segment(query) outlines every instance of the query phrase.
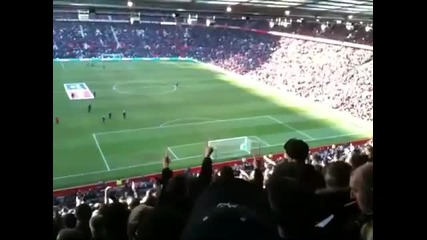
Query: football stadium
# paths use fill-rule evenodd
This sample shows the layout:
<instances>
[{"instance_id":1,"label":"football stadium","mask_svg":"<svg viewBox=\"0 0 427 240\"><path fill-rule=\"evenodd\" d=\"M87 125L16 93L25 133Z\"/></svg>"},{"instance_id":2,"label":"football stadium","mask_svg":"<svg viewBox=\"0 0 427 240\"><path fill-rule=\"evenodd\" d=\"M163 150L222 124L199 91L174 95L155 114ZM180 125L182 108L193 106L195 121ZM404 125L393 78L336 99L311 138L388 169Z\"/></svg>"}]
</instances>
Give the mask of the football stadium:
<instances>
[{"instance_id":1,"label":"football stadium","mask_svg":"<svg viewBox=\"0 0 427 240\"><path fill-rule=\"evenodd\" d=\"M213 189L229 192L213 205L227 204L249 208L258 213L250 199L265 202L267 211L278 211L269 207L262 193L275 194L273 186L290 187L282 178L292 181L292 198L302 198L298 194L304 192L303 200L288 200L309 203L328 200L330 195L347 193L345 200L337 205L358 211L358 215L369 216L372 206L361 206L356 198L350 197L351 177L372 172L373 160L372 124L373 120L373 38L372 1L366 0L354 5L348 1L187 1L72 1L54 2L53 21L53 176L54 238L63 239L68 235L102 239L151 239L146 228L156 228L154 220L140 225L138 219L117 235L103 231L87 231L79 225L64 226L61 219L73 217L80 221L77 211L90 211L92 218L100 216L119 225L120 219L109 219L109 209L120 208L126 217L141 205L153 210L152 219L160 218L183 227L167 233L156 233L156 238L181 239L210 239L214 233L193 229L192 216L196 209L177 210L177 202L196 204L206 194L214 201ZM355 236L353 231L342 231L346 226L330 224L329 215L343 210L322 206L308 210L296 204L294 212L313 221L297 223L313 235L321 228L329 238L346 239L370 236ZM247 232L249 239L284 237L280 233L260 227L259 232ZM234 235L216 221L207 224L222 233L214 238L231 239ZM186 218L175 219L154 214L157 210ZM248 210L239 210L239 214L246 216ZM286 228L281 222L275 222L279 227ZM166 211L161 202L169 204Z\"/></svg>"},{"instance_id":2,"label":"football stadium","mask_svg":"<svg viewBox=\"0 0 427 240\"><path fill-rule=\"evenodd\" d=\"M103 180L112 180L159 172L164 154L170 154L174 167L183 168L197 166L203 154L204 147L209 144L216 148L214 161L221 161L262 154L282 152L284 139L295 137L308 141L311 146L320 146L329 144L354 141L370 137L370 131L359 125L349 117L339 121L330 110L329 117L313 108L298 104L294 99L282 97L271 97L272 92L267 89L263 91L236 80L238 76L230 76L197 62L169 60L155 60L139 61L120 61L96 63L94 68L84 62L59 62L54 64L54 107L56 116L60 117L60 123L54 127L54 187L58 188L82 185ZM96 98L88 99L82 94L70 99L66 92L79 91L70 89L80 89L95 92ZM91 112L87 110L89 104L93 105ZM122 115L124 110L127 115L125 120ZM107 120L102 121L103 115Z\"/></svg>"}]
</instances>

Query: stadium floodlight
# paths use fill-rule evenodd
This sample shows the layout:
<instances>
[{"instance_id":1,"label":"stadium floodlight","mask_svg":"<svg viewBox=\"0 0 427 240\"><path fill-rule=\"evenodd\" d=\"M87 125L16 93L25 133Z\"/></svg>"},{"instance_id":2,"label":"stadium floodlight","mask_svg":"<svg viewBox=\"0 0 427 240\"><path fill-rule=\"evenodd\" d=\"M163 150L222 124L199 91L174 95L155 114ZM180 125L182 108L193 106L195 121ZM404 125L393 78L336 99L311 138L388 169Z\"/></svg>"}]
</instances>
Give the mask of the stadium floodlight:
<instances>
[{"instance_id":1,"label":"stadium floodlight","mask_svg":"<svg viewBox=\"0 0 427 240\"><path fill-rule=\"evenodd\" d=\"M346 24L346 29L350 31L354 29L354 27L352 23L348 22Z\"/></svg>"},{"instance_id":2,"label":"stadium floodlight","mask_svg":"<svg viewBox=\"0 0 427 240\"><path fill-rule=\"evenodd\" d=\"M321 24L321 30L324 31L325 31L326 27L326 25L325 24Z\"/></svg>"},{"instance_id":3,"label":"stadium floodlight","mask_svg":"<svg viewBox=\"0 0 427 240\"><path fill-rule=\"evenodd\" d=\"M134 3L132 1L128 1L127 4L128 7L132 7Z\"/></svg>"},{"instance_id":4,"label":"stadium floodlight","mask_svg":"<svg viewBox=\"0 0 427 240\"><path fill-rule=\"evenodd\" d=\"M227 12L231 12L232 10L232 9L229 5L226 9Z\"/></svg>"}]
</instances>

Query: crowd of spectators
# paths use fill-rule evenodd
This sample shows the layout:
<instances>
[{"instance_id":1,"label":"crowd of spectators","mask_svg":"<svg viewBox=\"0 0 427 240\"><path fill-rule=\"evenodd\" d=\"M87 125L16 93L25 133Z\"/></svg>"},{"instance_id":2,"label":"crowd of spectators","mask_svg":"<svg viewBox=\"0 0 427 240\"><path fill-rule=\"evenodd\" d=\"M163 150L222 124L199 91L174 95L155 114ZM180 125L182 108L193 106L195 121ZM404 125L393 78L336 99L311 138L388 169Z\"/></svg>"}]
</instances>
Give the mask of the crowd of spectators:
<instances>
[{"instance_id":1,"label":"crowd of spectators","mask_svg":"<svg viewBox=\"0 0 427 240\"><path fill-rule=\"evenodd\" d=\"M356 117L368 121L373 121L373 52L369 50L295 39L233 29L212 28L197 26L168 26L151 24L102 23L86 22L55 22L53 27L53 58L99 57L103 54L122 54L127 57L191 57L204 62L209 62L231 71L254 78L267 84L310 100L320 102L332 108L347 112Z\"/></svg>"},{"instance_id":2,"label":"crowd of spectators","mask_svg":"<svg viewBox=\"0 0 427 240\"><path fill-rule=\"evenodd\" d=\"M279 160L266 155L254 161L245 161L230 167L215 169L211 161L212 148L206 148L200 172L192 174L190 170L183 174L175 174L171 169L173 165L167 156L163 159L162 177L140 182L128 182L122 187L112 189L104 186L72 196L54 197L53 238L61 240L74 239L120 240L149 239L225 239L338 239L372 239L373 223L373 141L361 146L345 145L333 146L321 152L309 153L308 145L301 140L291 139L284 144L285 154ZM170 57L175 56L192 57L258 80L288 92L326 104L365 120L372 121L373 65L372 51L243 31L238 30L183 26L164 26L152 24L136 25L113 23L53 22L53 58L97 57L107 53L122 54L128 57Z\"/></svg>"},{"instance_id":3,"label":"crowd of spectators","mask_svg":"<svg viewBox=\"0 0 427 240\"><path fill-rule=\"evenodd\" d=\"M343 22L338 23L335 21L312 21L314 20L301 21L301 19L294 19L286 18L287 24L275 24L272 28L270 19L253 19L246 17L230 19L229 17L216 17L214 21L211 16L204 16L200 15L196 21L193 21L193 24L205 25L207 18L211 19L212 25L235 26L247 29L255 29L265 31L275 31L323 38L362 44L371 45L373 44L373 31L372 24L356 21L351 22L353 23ZM157 22L161 21L186 23L188 18L182 17L175 17L171 14L159 13L145 13L140 16L141 21L148 22ZM102 14L100 15L92 15L90 18L105 21L112 20L129 21L129 15L108 15ZM77 13L54 13L54 19L77 19Z\"/></svg>"},{"instance_id":4,"label":"crowd of spectators","mask_svg":"<svg viewBox=\"0 0 427 240\"><path fill-rule=\"evenodd\" d=\"M273 54L270 56L269 60L264 62L263 65L245 74L290 93L318 102L321 102L335 109L351 113L354 116L369 121L373 121L373 55L372 51L308 41L299 40L290 38L282 38Z\"/></svg>"},{"instance_id":5,"label":"crowd of spectators","mask_svg":"<svg viewBox=\"0 0 427 240\"><path fill-rule=\"evenodd\" d=\"M297 139L290 139L284 145L285 154L277 159L270 156L255 157L255 161L242 159L241 163L216 169L210 158L213 148L206 148L200 172L193 173L189 170L181 174L175 174L171 169L173 165L167 156L163 160L162 177L139 182L128 182L119 188L103 188L77 193L72 202L54 198L54 239L220 239L341 239L372 239L372 220L373 216L372 197L373 140L357 147L351 144L332 146L322 151L310 153L307 143Z\"/></svg>"}]
</instances>

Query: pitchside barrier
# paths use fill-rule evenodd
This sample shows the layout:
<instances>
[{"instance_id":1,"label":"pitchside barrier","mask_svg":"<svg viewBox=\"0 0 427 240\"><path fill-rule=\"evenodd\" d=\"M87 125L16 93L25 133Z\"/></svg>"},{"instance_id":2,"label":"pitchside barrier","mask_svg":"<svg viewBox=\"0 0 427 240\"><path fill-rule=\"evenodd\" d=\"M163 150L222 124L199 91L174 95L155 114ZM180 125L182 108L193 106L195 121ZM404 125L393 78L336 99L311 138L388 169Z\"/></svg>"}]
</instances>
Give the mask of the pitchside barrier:
<instances>
[{"instance_id":1,"label":"pitchside barrier","mask_svg":"<svg viewBox=\"0 0 427 240\"><path fill-rule=\"evenodd\" d=\"M100 58L102 57L98 58L77 58L63 59L57 58L53 59L53 62L75 62L102 61L181 61L196 62L196 60L192 58L171 57L169 58L160 57L150 58L144 58L134 57L135 58L122 57Z\"/></svg>"},{"instance_id":2,"label":"pitchside barrier","mask_svg":"<svg viewBox=\"0 0 427 240\"><path fill-rule=\"evenodd\" d=\"M106 187L108 186L113 187L121 187L126 180L133 181L149 181L150 179L160 177L162 173L149 174L151 175L142 176L130 177L126 179L104 182L101 185L101 186ZM63 196L77 193L79 191L88 191L92 189L95 189L100 186L100 184L91 184L87 185L73 187L55 190L53 192L53 196ZM215 168L220 168L224 166L231 166L242 162L242 159L233 160L224 162L214 163L213 166ZM309 151L314 152L324 150L331 147L329 144L328 146L324 146L312 148ZM364 140L359 140L351 142L354 145L363 145L371 139L362 139ZM192 167L191 170L192 173L196 173L200 172L201 167L202 159L200 159L200 166ZM188 169L186 168L182 169L173 170L174 174L181 174ZM277 153L272 155L274 156L271 158L275 160L283 156L283 153ZM245 159L250 162L254 160L250 157ZM256 159L262 159L264 156L256 156ZM159 167L159 173L161 170Z\"/></svg>"}]
</instances>

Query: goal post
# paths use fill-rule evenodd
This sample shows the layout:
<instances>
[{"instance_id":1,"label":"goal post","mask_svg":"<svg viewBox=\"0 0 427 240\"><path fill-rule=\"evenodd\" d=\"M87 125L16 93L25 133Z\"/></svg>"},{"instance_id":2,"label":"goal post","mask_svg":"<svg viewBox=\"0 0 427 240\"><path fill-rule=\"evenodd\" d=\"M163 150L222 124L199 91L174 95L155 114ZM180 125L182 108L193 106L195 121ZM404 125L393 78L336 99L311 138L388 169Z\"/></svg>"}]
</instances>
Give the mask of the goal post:
<instances>
[{"instance_id":1,"label":"goal post","mask_svg":"<svg viewBox=\"0 0 427 240\"><path fill-rule=\"evenodd\" d=\"M244 136L239 137L229 138L222 139L212 140L208 142L208 145L214 149L214 152L211 159L223 159L250 156L255 153L259 152L260 148L269 147L261 141L258 137Z\"/></svg>"}]
</instances>

